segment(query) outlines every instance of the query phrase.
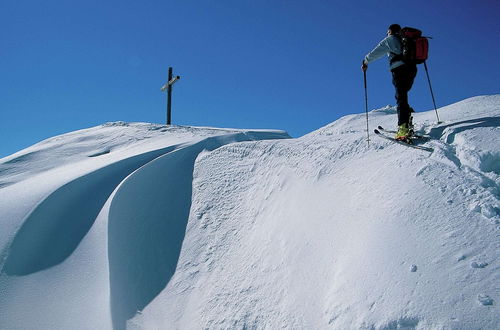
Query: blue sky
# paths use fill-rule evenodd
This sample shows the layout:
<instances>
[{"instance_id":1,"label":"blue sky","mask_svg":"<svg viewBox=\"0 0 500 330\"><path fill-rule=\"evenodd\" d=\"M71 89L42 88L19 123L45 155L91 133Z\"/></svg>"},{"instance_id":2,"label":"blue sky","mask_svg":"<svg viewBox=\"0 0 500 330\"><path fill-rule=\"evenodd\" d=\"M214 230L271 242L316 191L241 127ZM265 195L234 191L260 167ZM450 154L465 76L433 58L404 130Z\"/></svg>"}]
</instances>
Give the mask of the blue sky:
<instances>
[{"instance_id":1,"label":"blue sky","mask_svg":"<svg viewBox=\"0 0 500 330\"><path fill-rule=\"evenodd\" d=\"M416 7L413 2L376 1L216 0L75 1L53 0L3 0L0 4L1 29L0 94L0 158L52 136L113 121L165 123L166 95L159 90L166 80L169 65L183 78L174 86L172 124L241 128L265 128L282 129L297 137L319 128L347 114L364 112L363 76L360 67L361 60L384 36L390 23L418 27L432 38L428 65L438 106L443 106L471 96L500 93L499 36L500 3L496 1L419 1ZM369 109L396 103L386 59L370 64L368 79ZM432 110L432 103L424 70L421 65L409 101L417 111Z\"/></svg>"}]
</instances>

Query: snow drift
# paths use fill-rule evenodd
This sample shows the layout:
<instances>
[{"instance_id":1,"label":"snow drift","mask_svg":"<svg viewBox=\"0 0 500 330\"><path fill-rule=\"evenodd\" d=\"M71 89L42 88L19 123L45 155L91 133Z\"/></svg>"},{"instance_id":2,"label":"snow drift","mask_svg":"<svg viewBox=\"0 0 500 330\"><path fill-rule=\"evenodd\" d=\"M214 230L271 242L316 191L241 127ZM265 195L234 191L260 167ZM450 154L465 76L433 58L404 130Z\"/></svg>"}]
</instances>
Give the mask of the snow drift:
<instances>
[{"instance_id":1,"label":"snow drift","mask_svg":"<svg viewBox=\"0 0 500 330\"><path fill-rule=\"evenodd\" d=\"M192 174L196 157L202 150L212 150L224 144L247 140L285 138L289 137L285 132L265 130L226 130L209 128L167 127L160 125L142 124L110 123L105 125L52 138L0 161L0 218L2 222L0 293L0 328L87 329L124 328L126 320L148 304L166 285L175 268L184 234L190 206Z\"/></svg>"},{"instance_id":2,"label":"snow drift","mask_svg":"<svg viewBox=\"0 0 500 330\"><path fill-rule=\"evenodd\" d=\"M114 123L57 137L0 160L0 205L2 268L0 279L0 328L35 328L227 329L231 328L350 329L442 328L446 329L495 328L499 327L500 181L500 95L476 97L439 109L442 124L436 124L434 111L415 114L416 130L429 138L420 142L434 149L433 153L412 149L371 136L370 146L366 141L365 115L350 115L301 138L288 140L285 132L220 130L204 128L168 128L158 125ZM395 109L390 106L370 112L370 126L392 128L396 121Z\"/></svg>"}]
</instances>

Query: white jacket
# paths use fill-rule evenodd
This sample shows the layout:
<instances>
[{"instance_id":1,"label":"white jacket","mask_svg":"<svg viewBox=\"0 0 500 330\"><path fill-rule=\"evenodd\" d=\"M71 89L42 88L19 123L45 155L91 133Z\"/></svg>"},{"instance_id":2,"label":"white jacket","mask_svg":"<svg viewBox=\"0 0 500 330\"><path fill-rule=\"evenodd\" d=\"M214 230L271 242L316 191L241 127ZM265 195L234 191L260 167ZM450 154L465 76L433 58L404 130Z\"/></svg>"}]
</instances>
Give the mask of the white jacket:
<instances>
[{"instance_id":1,"label":"white jacket","mask_svg":"<svg viewBox=\"0 0 500 330\"><path fill-rule=\"evenodd\" d=\"M402 54L402 47L401 42L396 36L390 35L385 38L369 53L365 57L365 63L367 64L381 58L382 57L387 54L390 66L390 70L391 70L404 64L404 61L394 61L394 63L390 64L392 58L397 54Z\"/></svg>"}]
</instances>

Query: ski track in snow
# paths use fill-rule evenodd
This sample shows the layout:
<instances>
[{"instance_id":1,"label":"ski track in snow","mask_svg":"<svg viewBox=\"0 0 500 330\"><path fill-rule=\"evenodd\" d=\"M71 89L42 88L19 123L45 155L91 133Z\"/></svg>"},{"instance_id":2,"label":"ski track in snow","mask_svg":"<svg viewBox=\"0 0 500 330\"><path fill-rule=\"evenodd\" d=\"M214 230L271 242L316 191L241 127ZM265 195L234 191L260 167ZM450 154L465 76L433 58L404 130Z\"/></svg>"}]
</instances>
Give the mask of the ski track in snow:
<instances>
[{"instance_id":1,"label":"ski track in snow","mask_svg":"<svg viewBox=\"0 0 500 330\"><path fill-rule=\"evenodd\" d=\"M500 95L473 98L439 109L444 123L434 124L434 111L414 115L418 132L432 137L424 144L435 150L430 154L373 137L369 147L366 142L365 115L350 115L300 138L281 140L285 135L279 132L200 129L144 124L110 123L99 127L52 138L0 161L0 201L7 231L0 238L2 253L0 283L0 328L26 328L61 329L73 324L64 315L76 315L79 306L88 313L77 317L76 328L185 329L445 329L496 328L500 322L500 267L498 263L500 216ZM395 121L395 108L390 106L370 112L370 126L391 127ZM14 204L30 182L47 186L48 192L39 187L25 197L25 203ZM183 136L166 145L152 142L161 133ZM62 174L49 185L45 175L51 171ZM83 293L84 287L99 297L95 304ZM98 273L91 276L74 273L86 267ZM53 287L53 297L37 296ZM65 170L73 164L81 164L81 170ZM20 208L17 210L1 201L1 197ZM69 296L66 307L58 302ZM56 316L46 311L57 309Z\"/></svg>"}]
</instances>

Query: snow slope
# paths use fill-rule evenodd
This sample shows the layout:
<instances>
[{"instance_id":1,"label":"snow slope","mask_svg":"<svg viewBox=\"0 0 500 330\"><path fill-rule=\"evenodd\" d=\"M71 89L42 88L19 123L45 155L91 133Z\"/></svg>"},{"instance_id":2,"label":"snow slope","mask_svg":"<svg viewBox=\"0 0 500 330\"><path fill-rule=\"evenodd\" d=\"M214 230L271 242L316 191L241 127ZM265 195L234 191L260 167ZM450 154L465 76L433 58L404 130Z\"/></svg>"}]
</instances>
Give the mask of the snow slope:
<instances>
[{"instance_id":1,"label":"snow slope","mask_svg":"<svg viewBox=\"0 0 500 330\"><path fill-rule=\"evenodd\" d=\"M193 199L185 238L176 272L165 290L130 323L131 328L156 329L394 329L398 328L437 329L495 329L500 325L499 218L500 149L498 143L500 120L500 95L474 98L439 109L443 124L435 126L434 111L417 114L415 120L420 133L428 133L433 140L425 144L436 149L432 154L396 145L373 136L370 148L365 141L365 119L363 115L348 116L298 140L262 141L229 145L201 155L196 163L193 184ZM370 112L370 124L391 127L396 123L395 109L388 108Z\"/></svg>"},{"instance_id":2,"label":"snow slope","mask_svg":"<svg viewBox=\"0 0 500 330\"><path fill-rule=\"evenodd\" d=\"M209 128L168 127L149 124L110 123L105 125L52 138L4 159L0 160L0 219L2 228L0 243L2 273L0 277L0 328L5 329L73 329L77 328L92 329L111 328L113 322L116 328L124 327L126 317L130 318L164 288L180 251L167 249L179 246L183 236L189 208L193 164L197 154L203 150L211 150L227 143L257 139L289 138L283 131L224 130ZM126 301L121 301L122 286L136 282L133 270L144 266L143 253L155 252L154 248L127 253L126 249L134 246L134 238L152 239L141 234L175 236L173 245L156 245L157 258L149 268L141 269L138 296L128 287ZM117 204L126 203L120 211L127 210L139 200L140 206L132 210L141 222L133 223L132 213L115 212ZM129 196L129 186L149 189L151 193ZM139 224L153 226L145 232L127 232L127 230L140 230ZM148 177L150 168L163 167L154 177ZM134 181L137 177L146 179L138 183ZM157 262L167 256L172 260Z\"/></svg>"},{"instance_id":3,"label":"snow slope","mask_svg":"<svg viewBox=\"0 0 500 330\"><path fill-rule=\"evenodd\" d=\"M416 113L414 121L419 132L431 136L423 145L435 148L433 153L403 147L372 135L367 145L365 114L350 115L298 139L282 139L288 136L280 131L239 131L117 123L57 137L0 160L0 205L2 268L0 279L0 328L83 329L202 329L279 329L499 329L500 183L500 95L474 97L438 110L442 123L436 125L434 111ZM393 127L396 121L395 108L388 107L370 112L370 127Z\"/></svg>"}]
</instances>

